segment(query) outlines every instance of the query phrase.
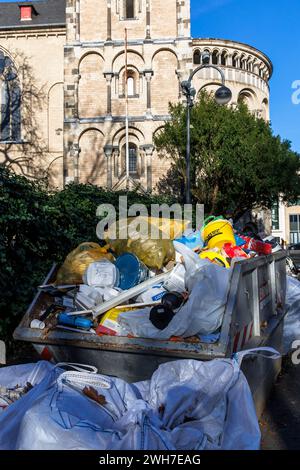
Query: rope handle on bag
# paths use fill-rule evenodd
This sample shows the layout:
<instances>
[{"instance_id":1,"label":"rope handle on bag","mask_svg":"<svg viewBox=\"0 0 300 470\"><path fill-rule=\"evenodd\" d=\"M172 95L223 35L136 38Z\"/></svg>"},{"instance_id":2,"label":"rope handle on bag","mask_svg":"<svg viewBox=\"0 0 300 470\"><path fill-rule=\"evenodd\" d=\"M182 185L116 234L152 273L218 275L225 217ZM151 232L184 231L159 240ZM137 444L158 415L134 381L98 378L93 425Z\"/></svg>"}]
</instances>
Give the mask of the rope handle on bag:
<instances>
[{"instance_id":1,"label":"rope handle on bag","mask_svg":"<svg viewBox=\"0 0 300 470\"><path fill-rule=\"evenodd\" d=\"M271 347L257 347L259 348L255 348L243 351L233 354L233 358L238 364L240 368L241 366L244 358L249 355L266 358L269 359L276 360L282 357L282 356L278 351ZM259 354L262 352L267 352L271 354Z\"/></svg>"},{"instance_id":2,"label":"rope handle on bag","mask_svg":"<svg viewBox=\"0 0 300 470\"><path fill-rule=\"evenodd\" d=\"M98 370L96 367L84 364L61 362L56 365L55 368L62 367L69 367L75 370L73 370L64 372L58 377L57 381L60 385L64 382L68 382L69 384L97 386L104 389L111 389L111 382L106 377L97 374Z\"/></svg>"},{"instance_id":3,"label":"rope handle on bag","mask_svg":"<svg viewBox=\"0 0 300 470\"><path fill-rule=\"evenodd\" d=\"M104 389L111 389L112 385L111 381L107 377L100 375L88 373L73 371L66 371L59 376L56 383L61 384L66 383L72 386L79 386L80 389L83 386L91 386L98 387Z\"/></svg>"}]
</instances>

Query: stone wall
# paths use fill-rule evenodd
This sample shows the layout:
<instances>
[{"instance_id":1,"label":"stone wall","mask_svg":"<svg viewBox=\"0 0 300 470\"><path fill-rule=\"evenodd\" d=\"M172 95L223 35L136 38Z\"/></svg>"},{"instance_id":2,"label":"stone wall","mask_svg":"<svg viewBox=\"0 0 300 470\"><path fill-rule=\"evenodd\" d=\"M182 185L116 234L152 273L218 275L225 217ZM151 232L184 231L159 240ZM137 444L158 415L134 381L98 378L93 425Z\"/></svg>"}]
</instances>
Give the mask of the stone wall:
<instances>
[{"instance_id":1,"label":"stone wall","mask_svg":"<svg viewBox=\"0 0 300 470\"><path fill-rule=\"evenodd\" d=\"M130 146L136 151L136 163L131 178L144 189L151 191L158 180L162 163L158 161L153 148L153 133L163 125L168 116L169 103L178 101L181 97L180 82L187 69L190 34L189 0L168 0L161 2L154 0L134 0L134 18L126 18L125 1L121 0L76 0L68 0L67 11L67 43L65 47L65 163L64 170L66 181L90 181L113 188L119 188L125 171L125 145L126 141L125 122L126 110L125 89L125 28L127 29L128 47L127 63L128 67L128 75L132 81L130 95L128 100L129 136ZM100 175L95 175L96 168Z\"/></svg>"}]
</instances>

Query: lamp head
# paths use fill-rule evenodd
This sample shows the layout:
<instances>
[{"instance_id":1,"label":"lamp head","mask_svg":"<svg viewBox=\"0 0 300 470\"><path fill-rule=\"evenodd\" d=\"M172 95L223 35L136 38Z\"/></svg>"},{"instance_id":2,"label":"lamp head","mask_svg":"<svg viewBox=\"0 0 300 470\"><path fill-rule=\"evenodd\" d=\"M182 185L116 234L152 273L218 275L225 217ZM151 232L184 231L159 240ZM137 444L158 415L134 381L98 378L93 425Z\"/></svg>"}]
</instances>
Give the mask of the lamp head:
<instances>
[{"instance_id":1,"label":"lamp head","mask_svg":"<svg viewBox=\"0 0 300 470\"><path fill-rule=\"evenodd\" d=\"M210 53L206 51L202 53L202 63L205 64L209 64L210 60Z\"/></svg>"},{"instance_id":2,"label":"lamp head","mask_svg":"<svg viewBox=\"0 0 300 470\"><path fill-rule=\"evenodd\" d=\"M197 93L195 88L193 86L190 90L190 96L194 99L196 95L196 93Z\"/></svg>"},{"instance_id":3,"label":"lamp head","mask_svg":"<svg viewBox=\"0 0 300 470\"><path fill-rule=\"evenodd\" d=\"M230 89L224 85L223 85L219 88L218 88L215 94L215 98L216 102L220 105L225 105L229 103L232 98L232 93Z\"/></svg>"},{"instance_id":4,"label":"lamp head","mask_svg":"<svg viewBox=\"0 0 300 470\"><path fill-rule=\"evenodd\" d=\"M181 84L182 89L185 94L189 94L190 92L191 87L191 83L188 81L183 81Z\"/></svg>"}]
</instances>

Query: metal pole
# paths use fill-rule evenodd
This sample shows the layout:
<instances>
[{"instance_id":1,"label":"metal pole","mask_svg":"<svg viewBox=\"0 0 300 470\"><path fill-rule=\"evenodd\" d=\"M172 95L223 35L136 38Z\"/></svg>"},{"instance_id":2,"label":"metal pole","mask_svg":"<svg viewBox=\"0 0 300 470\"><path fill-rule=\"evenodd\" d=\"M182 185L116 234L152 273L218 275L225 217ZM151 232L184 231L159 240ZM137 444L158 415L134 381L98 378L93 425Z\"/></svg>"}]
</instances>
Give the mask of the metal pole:
<instances>
[{"instance_id":1,"label":"metal pole","mask_svg":"<svg viewBox=\"0 0 300 470\"><path fill-rule=\"evenodd\" d=\"M126 105L125 103L126 109L126 172L127 182L128 184L129 174L129 121L128 90L128 42L127 29L125 29L125 99Z\"/></svg>"},{"instance_id":2,"label":"metal pole","mask_svg":"<svg viewBox=\"0 0 300 470\"><path fill-rule=\"evenodd\" d=\"M210 64L204 64L196 68L191 74L189 78L187 84L190 86L184 88L184 93L186 97L187 101L187 131L186 154L186 194L185 196L186 204L191 204L191 178L190 171L191 167L190 160L191 138L191 130L190 132L191 119L190 115L193 104L193 97L191 94L191 88L192 80L195 74L201 70L207 68L212 68L216 70L220 73L223 87L225 84L225 74L220 68Z\"/></svg>"},{"instance_id":3,"label":"metal pole","mask_svg":"<svg viewBox=\"0 0 300 470\"><path fill-rule=\"evenodd\" d=\"M191 109L190 104L190 98L191 97L187 96L187 134L186 155L186 204L191 204L191 185L190 166L190 113Z\"/></svg>"}]
</instances>

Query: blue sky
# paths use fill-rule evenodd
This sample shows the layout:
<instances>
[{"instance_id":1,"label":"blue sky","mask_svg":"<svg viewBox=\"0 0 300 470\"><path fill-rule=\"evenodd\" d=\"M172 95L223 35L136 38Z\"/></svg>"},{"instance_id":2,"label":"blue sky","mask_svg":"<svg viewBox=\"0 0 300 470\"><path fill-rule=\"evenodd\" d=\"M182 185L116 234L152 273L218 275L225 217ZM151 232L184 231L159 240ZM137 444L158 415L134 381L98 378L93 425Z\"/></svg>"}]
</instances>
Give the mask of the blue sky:
<instances>
[{"instance_id":1,"label":"blue sky","mask_svg":"<svg viewBox=\"0 0 300 470\"><path fill-rule=\"evenodd\" d=\"M231 39L247 43L259 49L268 55L274 64L274 75L270 82L271 90L271 119L274 133L291 141L293 149L300 152L300 105L292 104L292 83L296 80L300 81L300 37L299 30L300 8L300 0L191 0L192 14L192 36Z\"/></svg>"},{"instance_id":2,"label":"blue sky","mask_svg":"<svg viewBox=\"0 0 300 470\"><path fill-rule=\"evenodd\" d=\"M267 54L271 59L274 65L274 73L271 83L271 119L274 133L291 141L293 149L300 152L300 104L296 105L292 103L292 83L296 80L300 81L300 33L299 35L300 0L191 0L192 16L192 37L212 37L236 40L250 44Z\"/></svg>"}]
</instances>

